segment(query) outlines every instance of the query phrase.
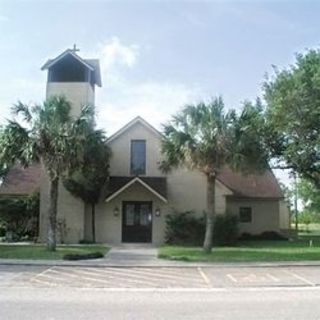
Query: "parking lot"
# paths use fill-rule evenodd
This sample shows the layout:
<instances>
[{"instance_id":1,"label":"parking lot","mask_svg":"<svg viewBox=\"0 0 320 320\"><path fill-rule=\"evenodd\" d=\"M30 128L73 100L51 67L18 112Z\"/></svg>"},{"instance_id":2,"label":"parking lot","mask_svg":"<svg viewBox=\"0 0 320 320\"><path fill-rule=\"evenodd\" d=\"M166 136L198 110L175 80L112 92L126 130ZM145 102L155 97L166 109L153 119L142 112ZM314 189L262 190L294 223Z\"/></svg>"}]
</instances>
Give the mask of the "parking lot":
<instances>
[{"instance_id":1,"label":"parking lot","mask_svg":"<svg viewBox=\"0 0 320 320\"><path fill-rule=\"evenodd\" d=\"M0 287L46 287L107 288L196 288L200 289L221 288L264 287L316 287L320 285L320 268L315 266L303 267L251 267L245 268L229 267L225 268L213 267L105 267L85 267L55 266L51 267L29 266L0 266Z\"/></svg>"}]
</instances>

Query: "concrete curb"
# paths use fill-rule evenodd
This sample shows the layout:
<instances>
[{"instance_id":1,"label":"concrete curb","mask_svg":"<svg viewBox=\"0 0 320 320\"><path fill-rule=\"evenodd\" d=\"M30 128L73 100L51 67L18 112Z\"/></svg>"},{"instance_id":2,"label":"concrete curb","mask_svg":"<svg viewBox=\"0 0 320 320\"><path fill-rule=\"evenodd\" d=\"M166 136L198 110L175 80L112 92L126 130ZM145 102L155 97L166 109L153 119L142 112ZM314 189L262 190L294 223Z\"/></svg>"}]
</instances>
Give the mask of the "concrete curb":
<instances>
[{"instance_id":1,"label":"concrete curb","mask_svg":"<svg viewBox=\"0 0 320 320\"><path fill-rule=\"evenodd\" d=\"M101 268L105 267L120 268L189 268L195 268L199 267L204 268L270 268L293 267L311 267L320 266L320 261L296 261L274 262L260 262L262 263L254 262L242 263L238 262L230 263L199 263L164 260L158 260L153 262L133 261L120 263L109 262L105 259L101 259L84 261L74 261L52 260L34 260L0 259L0 266L46 266L51 267L55 266L76 267L90 267Z\"/></svg>"}]
</instances>

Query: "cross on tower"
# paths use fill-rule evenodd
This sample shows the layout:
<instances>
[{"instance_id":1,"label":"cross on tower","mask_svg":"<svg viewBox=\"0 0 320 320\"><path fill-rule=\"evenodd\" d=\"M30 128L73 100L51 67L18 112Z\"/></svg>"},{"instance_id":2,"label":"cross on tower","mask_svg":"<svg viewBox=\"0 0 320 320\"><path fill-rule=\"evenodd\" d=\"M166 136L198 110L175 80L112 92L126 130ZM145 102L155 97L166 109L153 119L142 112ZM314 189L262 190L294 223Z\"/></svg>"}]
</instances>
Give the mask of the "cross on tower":
<instances>
[{"instance_id":1,"label":"cross on tower","mask_svg":"<svg viewBox=\"0 0 320 320\"><path fill-rule=\"evenodd\" d=\"M76 43L75 45L74 43L72 51L75 52L76 52L80 51L80 49L76 47Z\"/></svg>"}]
</instances>

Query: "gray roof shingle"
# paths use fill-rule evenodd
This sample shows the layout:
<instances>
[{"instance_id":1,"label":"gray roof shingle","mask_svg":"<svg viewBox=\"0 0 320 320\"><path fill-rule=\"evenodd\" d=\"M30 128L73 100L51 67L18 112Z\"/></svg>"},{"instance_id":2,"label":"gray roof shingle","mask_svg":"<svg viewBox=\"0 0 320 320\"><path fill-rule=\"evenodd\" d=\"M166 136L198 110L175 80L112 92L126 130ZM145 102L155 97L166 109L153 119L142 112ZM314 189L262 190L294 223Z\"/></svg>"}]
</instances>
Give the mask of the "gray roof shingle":
<instances>
[{"instance_id":1,"label":"gray roof shingle","mask_svg":"<svg viewBox=\"0 0 320 320\"><path fill-rule=\"evenodd\" d=\"M276 178L270 169L262 173L248 174L247 175L234 171L227 167L224 167L217 177L218 180L232 191L236 197L252 198L283 198L284 196L282 191Z\"/></svg>"}]
</instances>

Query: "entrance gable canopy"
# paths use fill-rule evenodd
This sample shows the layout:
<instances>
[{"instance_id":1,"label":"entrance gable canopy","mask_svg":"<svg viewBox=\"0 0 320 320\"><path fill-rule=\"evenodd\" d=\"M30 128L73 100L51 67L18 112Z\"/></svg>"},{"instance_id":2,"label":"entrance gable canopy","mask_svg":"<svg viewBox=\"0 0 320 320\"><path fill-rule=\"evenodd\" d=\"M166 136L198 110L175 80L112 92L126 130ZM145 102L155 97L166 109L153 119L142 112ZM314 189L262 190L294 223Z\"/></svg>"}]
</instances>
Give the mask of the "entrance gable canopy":
<instances>
[{"instance_id":1,"label":"entrance gable canopy","mask_svg":"<svg viewBox=\"0 0 320 320\"><path fill-rule=\"evenodd\" d=\"M114 177L110 177L110 178L107 190L106 199L105 201L108 202L112 200L135 183L138 183L157 197L165 203L167 203L166 180L166 178L162 177Z\"/></svg>"}]
</instances>

